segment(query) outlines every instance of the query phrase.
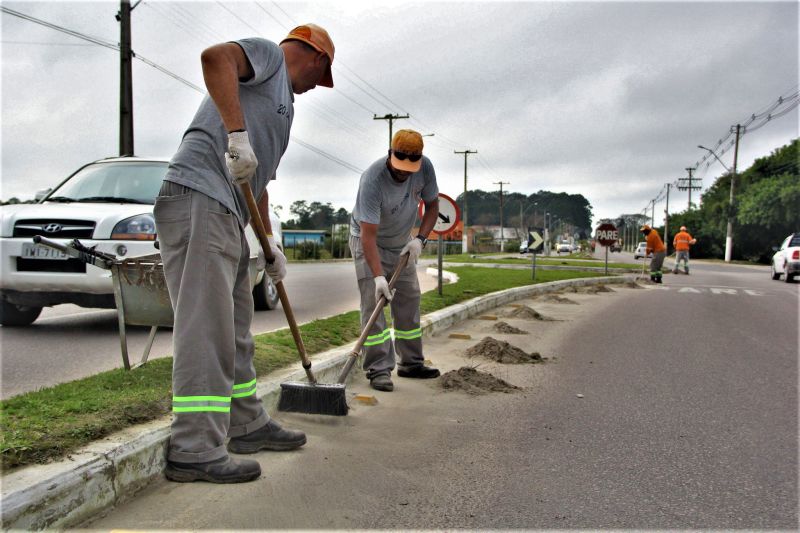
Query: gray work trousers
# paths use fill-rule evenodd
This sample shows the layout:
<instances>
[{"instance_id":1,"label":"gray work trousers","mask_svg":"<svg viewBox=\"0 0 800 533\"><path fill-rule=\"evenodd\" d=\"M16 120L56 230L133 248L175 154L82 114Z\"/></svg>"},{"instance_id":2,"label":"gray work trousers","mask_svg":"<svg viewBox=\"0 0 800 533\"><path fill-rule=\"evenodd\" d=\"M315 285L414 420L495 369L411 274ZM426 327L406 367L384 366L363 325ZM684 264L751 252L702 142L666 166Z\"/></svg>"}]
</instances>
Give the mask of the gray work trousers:
<instances>
[{"instance_id":1,"label":"gray work trousers","mask_svg":"<svg viewBox=\"0 0 800 533\"><path fill-rule=\"evenodd\" d=\"M264 426L270 419L256 395L256 377L253 362L254 344L250 330L253 313L253 303L248 269L250 252L244 233L235 216L217 201L199 192L165 180L154 207L154 213L166 281L174 314L173 339L173 417L167 460L189 463L207 462L227 456L224 438L246 435Z\"/></svg>"},{"instance_id":2,"label":"gray work trousers","mask_svg":"<svg viewBox=\"0 0 800 533\"><path fill-rule=\"evenodd\" d=\"M399 276L395 287L396 291L389 305L394 328L388 328L382 312L370 330L362 352L364 357L363 366L367 378L371 379L379 375L390 375L399 356L399 366L408 369L423 365L424 359L422 352L422 335L420 325L420 289L415 264L409 264ZM351 236L349 242L350 249L353 256L360 294L360 310L362 331L376 306L374 277L364 257L360 237ZM399 252L377 247L386 279L390 279L399 261Z\"/></svg>"},{"instance_id":3,"label":"gray work trousers","mask_svg":"<svg viewBox=\"0 0 800 533\"><path fill-rule=\"evenodd\" d=\"M674 272L677 273L680 265L680 261L683 260L684 262L684 269L688 274L689 266L689 253L688 249L683 251L676 251L676 255L674 268Z\"/></svg>"},{"instance_id":4,"label":"gray work trousers","mask_svg":"<svg viewBox=\"0 0 800 533\"><path fill-rule=\"evenodd\" d=\"M652 257L650 264L650 270L651 276L662 277L662 268L665 258L666 254L665 250L660 252L653 252Z\"/></svg>"}]
</instances>

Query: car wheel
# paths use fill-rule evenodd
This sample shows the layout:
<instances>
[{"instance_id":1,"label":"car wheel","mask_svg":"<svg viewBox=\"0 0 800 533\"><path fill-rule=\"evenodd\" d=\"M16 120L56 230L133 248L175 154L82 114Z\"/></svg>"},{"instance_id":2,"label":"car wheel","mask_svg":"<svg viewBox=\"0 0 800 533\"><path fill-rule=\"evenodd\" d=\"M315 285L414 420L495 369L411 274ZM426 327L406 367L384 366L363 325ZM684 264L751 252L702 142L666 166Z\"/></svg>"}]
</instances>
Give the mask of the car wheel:
<instances>
[{"instance_id":1,"label":"car wheel","mask_svg":"<svg viewBox=\"0 0 800 533\"><path fill-rule=\"evenodd\" d=\"M785 268L784 275L784 279L785 283L792 283L793 278L793 274L788 273Z\"/></svg>"},{"instance_id":2,"label":"car wheel","mask_svg":"<svg viewBox=\"0 0 800 533\"><path fill-rule=\"evenodd\" d=\"M38 317L42 311L42 307L28 306L23 306L4 301L0 301L0 323L4 326L27 326L33 323Z\"/></svg>"},{"instance_id":3,"label":"car wheel","mask_svg":"<svg viewBox=\"0 0 800 533\"><path fill-rule=\"evenodd\" d=\"M775 263L771 264L771 276L772 280L778 280L780 277L780 273L776 272L774 264Z\"/></svg>"},{"instance_id":4,"label":"car wheel","mask_svg":"<svg viewBox=\"0 0 800 533\"><path fill-rule=\"evenodd\" d=\"M277 307L279 300L277 289L269 276L265 273L261 281L254 287L253 292L254 306L255 310L271 310Z\"/></svg>"}]
</instances>

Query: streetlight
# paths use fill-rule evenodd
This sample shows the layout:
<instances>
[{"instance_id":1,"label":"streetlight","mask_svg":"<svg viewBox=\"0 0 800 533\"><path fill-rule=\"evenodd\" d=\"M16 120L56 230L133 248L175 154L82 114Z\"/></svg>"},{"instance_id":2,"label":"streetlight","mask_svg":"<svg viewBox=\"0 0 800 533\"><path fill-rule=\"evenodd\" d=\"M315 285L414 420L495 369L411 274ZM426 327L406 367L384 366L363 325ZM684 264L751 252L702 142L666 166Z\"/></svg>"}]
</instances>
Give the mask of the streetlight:
<instances>
[{"instance_id":1,"label":"streetlight","mask_svg":"<svg viewBox=\"0 0 800 533\"><path fill-rule=\"evenodd\" d=\"M729 205L726 235L725 256L725 261L730 262L732 258L733 242L734 195L735 187L735 176L736 172L725 165L719 158L714 151L699 144L698 147L709 152L731 175ZM737 127L737 141L738 139L738 125Z\"/></svg>"},{"instance_id":2,"label":"streetlight","mask_svg":"<svg viewBox=\"0 0 800 533\"><path fill-rule=\"evenodd\" d=\"M421 137L430 137L435 136L435 133L431 133L427 134L422 134Z\"/></svg>"}]
</instances>

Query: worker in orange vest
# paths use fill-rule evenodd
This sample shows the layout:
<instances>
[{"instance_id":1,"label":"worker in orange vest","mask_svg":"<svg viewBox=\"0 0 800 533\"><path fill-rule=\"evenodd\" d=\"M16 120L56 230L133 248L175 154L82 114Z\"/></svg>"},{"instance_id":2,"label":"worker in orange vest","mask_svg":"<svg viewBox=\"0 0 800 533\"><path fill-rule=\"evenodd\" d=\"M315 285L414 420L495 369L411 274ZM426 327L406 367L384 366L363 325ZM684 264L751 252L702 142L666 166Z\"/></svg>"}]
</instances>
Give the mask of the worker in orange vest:
<instances>
[{"instance_id":1,"label":"worker in orange vest","mask_svg":"<svg viewBox=\"0 0 800 533\"><path fill-rule=\"evenodd\" d=\"M680 232L676 234L673 240L673 245L676 251L676 257L673 272L674 274L678 274L679 270L680 260L684 260L684 268L685 274L689 275L689 247L697 242L687 231L687 227L683 226L680 227Z\"/></svg>"},{"instance_id":2,"label":"worker in orange vest","mask_svg":"<svg viewBox=\"0 0 800 533\"><path fill-rule=\"evenodd\" d=\"M657 231L646 224L640 228L641 233L646 237L646 255L652 253L652 258L650 264L650 275L651 281L658 283L662 283L662 268L666 253L666 248Z\"/></svg>"}]
</instances>

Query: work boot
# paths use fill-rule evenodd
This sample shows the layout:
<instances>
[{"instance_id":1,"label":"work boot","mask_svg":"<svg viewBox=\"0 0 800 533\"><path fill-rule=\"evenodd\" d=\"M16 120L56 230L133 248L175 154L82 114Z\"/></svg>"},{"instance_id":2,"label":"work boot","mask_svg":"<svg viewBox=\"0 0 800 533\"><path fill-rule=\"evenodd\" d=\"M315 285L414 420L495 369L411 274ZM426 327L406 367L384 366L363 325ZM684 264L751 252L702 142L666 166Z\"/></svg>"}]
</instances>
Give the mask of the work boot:
<instances>
[{"instance_id":1,"label":"work boot","mask_svg":"<svg viewBox=\"0 0 800 533\"><path fill-rule=\"evenodd\" d=\"M662 278L663 277L659 276L655 278L655 282L659 284L664 283L662 282Z\"/></svg>"},{"instance_id":2,"label":"work boot","mask_svg":"<svg viewBox=\"0 0 800 533\"><path fill-rule=\"evenodd\" d=\"M232 453L245 454L250 454L255 453L261 450L282 451L292 450L300 447L306 443L306 435L301 431L282 428L273 418L268 423L257 430L244 436L231 438L226 448Z\"/></svg>"},{"instance_id":3,"label":"work boot","mask_svg":"<svg viewBox=\"0 0 800 533\"><path fill-rule=\"evenodd\" d=\"M440 372L438 369L422 365L410 367L398 367L398 376L406 378L428 379L435 378L440 376Z\"/></svg>"},{"instance_id":4,"label":"work boot","mask_svg":"<svg viewBox=\"0 0 800 533\"><path fill-rule=\"evenodd\" d=\"M688 275L689 275L689 271L688 267L685 271L685 274Z\"/></svg>"},{"instance_id":5,"label":"work boot","mask_svg":"<svg viewBox=\"0 0 800 533\"><path fill-rule=\"evenodd\" d=\"M385 374L380 374L370 379L370 385L373 389L386 392L390 392L393 391L393 383L389 375Z\"/></svg>"},{"instance_id":6,"label":"work boot","mask_svg":"<svg viewBox=\"0 0 800 533\"><path fill-rule=\"evenodd\" d=\"M205 481L213 483L239 483L252 481L259 478L261 474L260 464L256 461L244 459L234 459L226 455L225 457L212 461L200 463L185 463L168 461L165 470L166 479L176 482L184 482Z\"/></svg>"},{"instance_id":7,"label":"work boot","mask_svg":"<svg viewBox=\"0 0 800 533\"><path fill-rule=\"evenodd\" d=\"M673 271L673 274L677 275L678 273L679 275L679 271L676 267Z\"/></svg>"}]
</instances>

